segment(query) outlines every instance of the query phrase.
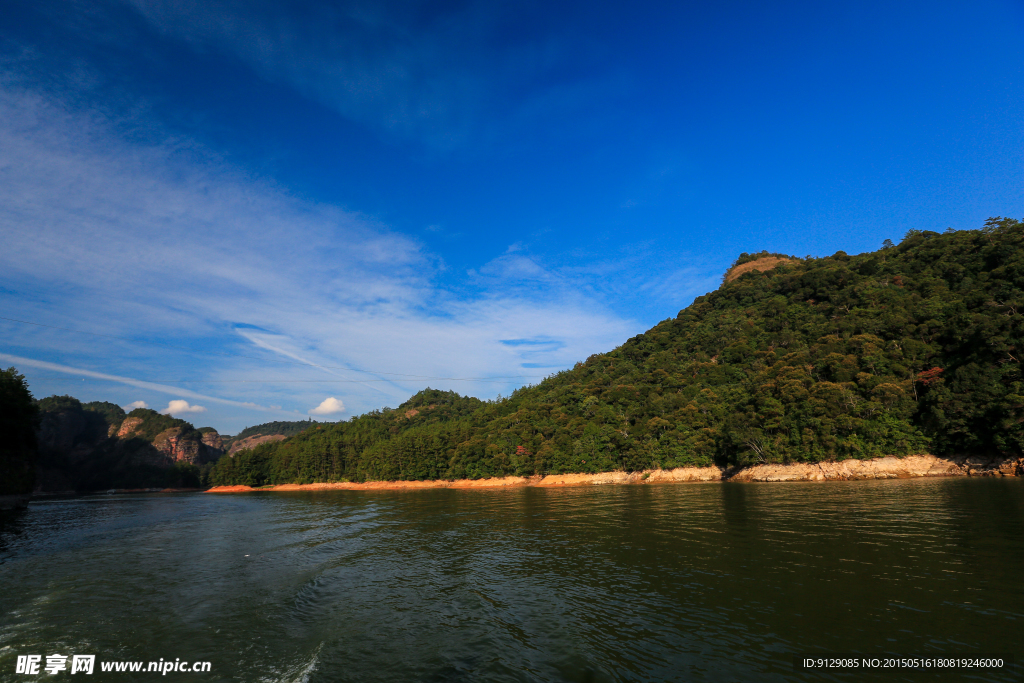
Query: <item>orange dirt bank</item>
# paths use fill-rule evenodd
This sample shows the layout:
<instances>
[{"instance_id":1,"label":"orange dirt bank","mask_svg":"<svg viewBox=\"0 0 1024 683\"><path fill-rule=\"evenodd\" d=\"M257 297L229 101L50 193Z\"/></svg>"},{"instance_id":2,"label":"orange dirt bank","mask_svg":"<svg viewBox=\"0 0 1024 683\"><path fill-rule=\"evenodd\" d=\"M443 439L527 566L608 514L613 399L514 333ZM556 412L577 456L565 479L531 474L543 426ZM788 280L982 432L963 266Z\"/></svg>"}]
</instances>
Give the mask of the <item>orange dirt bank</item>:
<instances>
[{"instance_id":1,"label":"orange dirt bank","mask_svg":"<svg viewBox=\"0 0 1024 683\"><path fill-rule=\"evenodd\" d=\"M1024 476L1024 458L939 457L923 454L913 456L825 462L757 465L736 470L726 470L716 467L685 467L666 470L649 470L641 472L609 472L593 474L568 474L526 477L510 477L469 480L387 481L298 484L285 484L257 489L242 485L209 488L208 493L230 493L256 491L371 490L390 489L540 487L581 486L607 484L639 484L681 482L731 481L746 482L821 481L956 476Z\"/></svg>"}]
</instances>

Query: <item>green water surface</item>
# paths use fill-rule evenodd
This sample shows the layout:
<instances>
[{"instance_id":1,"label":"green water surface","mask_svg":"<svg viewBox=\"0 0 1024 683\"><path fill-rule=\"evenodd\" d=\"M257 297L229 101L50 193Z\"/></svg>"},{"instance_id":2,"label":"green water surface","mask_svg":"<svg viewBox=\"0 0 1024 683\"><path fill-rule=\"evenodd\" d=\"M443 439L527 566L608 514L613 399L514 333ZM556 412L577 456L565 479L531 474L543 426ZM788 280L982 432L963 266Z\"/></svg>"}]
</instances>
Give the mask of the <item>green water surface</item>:
<instances>
[{"instance_id":1,"label":"green water surface","mask_svg":"<svg viewBox=\"0 0 1024 683\"><path fill-rule=\"evenodd\" d=\"M37 502L0 520L0 680L228 681L632 681L1020 680L1020 664L999 670L847 672L795 671L796 653L894 653L938 656L988 652L1024 656L1024 481L1016 479L921 479L793 484L671 484L543 489L112 495ZM14 673L18 654L95 654L98 660L196 660L212 662L210 673L109 673L24 676Z\"/></svg>"}]
</instances>

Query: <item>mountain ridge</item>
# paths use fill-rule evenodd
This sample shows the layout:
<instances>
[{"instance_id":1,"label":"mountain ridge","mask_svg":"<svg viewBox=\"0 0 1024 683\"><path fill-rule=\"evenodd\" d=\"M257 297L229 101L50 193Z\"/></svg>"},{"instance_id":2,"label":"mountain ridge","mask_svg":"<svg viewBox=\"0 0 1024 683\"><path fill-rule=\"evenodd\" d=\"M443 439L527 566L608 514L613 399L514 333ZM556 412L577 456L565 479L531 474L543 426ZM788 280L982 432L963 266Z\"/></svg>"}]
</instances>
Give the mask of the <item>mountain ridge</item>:
<instances>
[{"instance_id":1,"label":"mountain ridge","mask_svg":"<svg viewBox=\"0 0 1024 683\"><path fill-rule=\"evenodd\" d=\"M1024 454L1024 384L1019 361L1024 343L1024 225L1014 219L993 218L979 230L936 232L910 230L898 246L888 242L879 251L804 259L768 252L739 255L718 289L610 351L491 402L427 387L395 409L384 408L338 423L297 422L260 424L232 437L142 408L127 414L117 405L56 396L36 401L39 487L55 491L68 484L80 490L178 484L253 485L334 482L451 480L669 470L681 467L737 468L931 453L948 458L1015 459ZM15 472L20 472L32 440L27 435L9 447ZM5 373L4 395L31 395L13 368Z\"/></svg>"},{"instance_id":2,"label":"mountain ridge","mask_svg":"<svg viewBox=\"0 0 1024 683\"><path fill-rule=\"evenodd\" d=\"M467 399L449 391L439 413L432 411L400 421L387 409L221 459L210 474L212 484L253 484L343 481L458 479L717 465L721 467L882 457L934 452L940 455L1019 455L1024 441L1024 389L1018 360L1024 329L1024 225L1013 219L993 218L979 230L936 232L910 230L900 244L853 256L841 251L827 257L800 259L765 252L741 255L730 271L763 258L776 259L770 269L748 268L683 310L609 352L593 356L503 400L468 406ZM420 392L398 411L434 401Z\"/></svg>"}]
</instances>

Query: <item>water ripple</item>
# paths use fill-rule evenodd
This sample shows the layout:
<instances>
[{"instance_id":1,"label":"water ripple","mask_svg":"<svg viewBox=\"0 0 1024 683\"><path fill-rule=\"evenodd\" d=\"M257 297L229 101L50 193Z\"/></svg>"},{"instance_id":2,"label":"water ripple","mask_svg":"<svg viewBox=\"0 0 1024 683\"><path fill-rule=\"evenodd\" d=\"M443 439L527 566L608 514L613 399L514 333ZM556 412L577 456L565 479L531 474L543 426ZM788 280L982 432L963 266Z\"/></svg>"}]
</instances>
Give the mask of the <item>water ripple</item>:
<instances>
[{"instance_id":1,"label":"water ripple","mask_svg":"<svg viewBox=\"0 0 1024 683\"><path fill-rule=\"evenodd\" d=\"M64 650L112 659L154 660L180 657L214 663L207 680L302 681L463 681L860 680L841 673L801 675L792 671L792 654L810 652L1017 652L1023 643L1024 600L1019 571L1024 562L1024 484L1015 480L911 480L804 484L702 484L494 490L334 491L214 496L199 494L108 496L33 503L29 510L0 520L0 671L11 671L16 655ZM973 680L1011 680L992 672L973 672Z\"/></svg>"}]
</instances>

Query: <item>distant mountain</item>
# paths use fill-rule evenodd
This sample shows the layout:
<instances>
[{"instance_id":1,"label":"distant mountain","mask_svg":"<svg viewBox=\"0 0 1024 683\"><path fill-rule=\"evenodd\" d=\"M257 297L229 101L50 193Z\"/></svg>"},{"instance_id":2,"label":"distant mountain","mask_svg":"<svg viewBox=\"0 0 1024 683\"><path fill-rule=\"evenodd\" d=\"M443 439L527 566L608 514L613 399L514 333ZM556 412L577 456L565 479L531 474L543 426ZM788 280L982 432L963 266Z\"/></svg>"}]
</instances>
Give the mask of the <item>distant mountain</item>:
<instances>
[{"instance_id":1,"label":"distant mountain","mask_svg":"<svg viewBox=\"0 0 1024 683\"><path fill-rule=\"evenodd\" d=\"M23 377L11 368L0 373L0 507L9 507L6 498L31 492L94 491L98 490L203 486L212 463L222 456L264 443L282 440L318 424L314 421L272 422L247 428L234 437L221 435L212 427L195 428L191 423L148 409L136 409L126 414L122 408L110 402L83 403L71 396L53 396L34 401Z\"/></svg>"},{"instance_id":2,"label":"distant mountain","mask_svg":"<svg viewBox=\"0 0 1024 683\"><path fill-rule=\"evenodd\" d=\"M215 484L256 484L339 480L424 479L624 470L715 464L726 467L765 463L808 462L918 453L1020 457L1024 450L1024 223L996 217L979 230L935 232L911 230L897 246L888 242L876 252L805 259L766 252L740 255L717 291L697 298L689 307L608 353L598 354L507 398L485 403L449 392L423 391L395 410L375 411L345 422L316 426L279 443L266 443L219 461L209 475Z\"/></svg>"},{"instance_id":3,"label":"distant mountain","mask_svg":"<svg viewBox=\"0 0 1024 683\"><path fill-rule=\"evenodd\" d=\"M278 441L297 434L320 423L309 419L304 421L275 421L246 428L234 436L222 436L223 446L231 456L239 451L252 448L262 443Z\"/></svg>"},{"instance_id":4,"label":"distant mountain","mask_svg":"<svg viewBox=\"0 0 1024 683\"><path fill-rule=\"evenodd\" d=\"M42 491L87 491L117 488L182 487L201 486L200 466L214 461L226 452L215 429L207 427L198 430L189 423L148 409L136 409L127 414L117 405L104 402L82 403L71 396L51 396L37 402L39 414L36 434L39 452L36 488Z\"/></svg>"},{"instance_id":5,"label":"distant mountain","mask_svg":"<svg viewBox=\"0 0 1024 683\"><path fill-rule=\"evenodd\" d=\"M43 490L88 490L178 485L441 479L717 465L727 467L766 463L813 462L929 452L936 455L1019 457L1024 454L1024 223L1001 218L989 220L980 231L909 231L900 244L864 254L806 258L766 253L742 254L723 279L722 286L650 330L506 398L485 402L448 391L425 389L396 409L382 409L339 423L279 422L248 428L232 438L144 408L126 414L116 405L54 396L33 404L23 379L13 368L0 374L0 473L9 487L23 487L32 480L31 455L39 442L35 486Z\"/></svg>"}]
</instances>

